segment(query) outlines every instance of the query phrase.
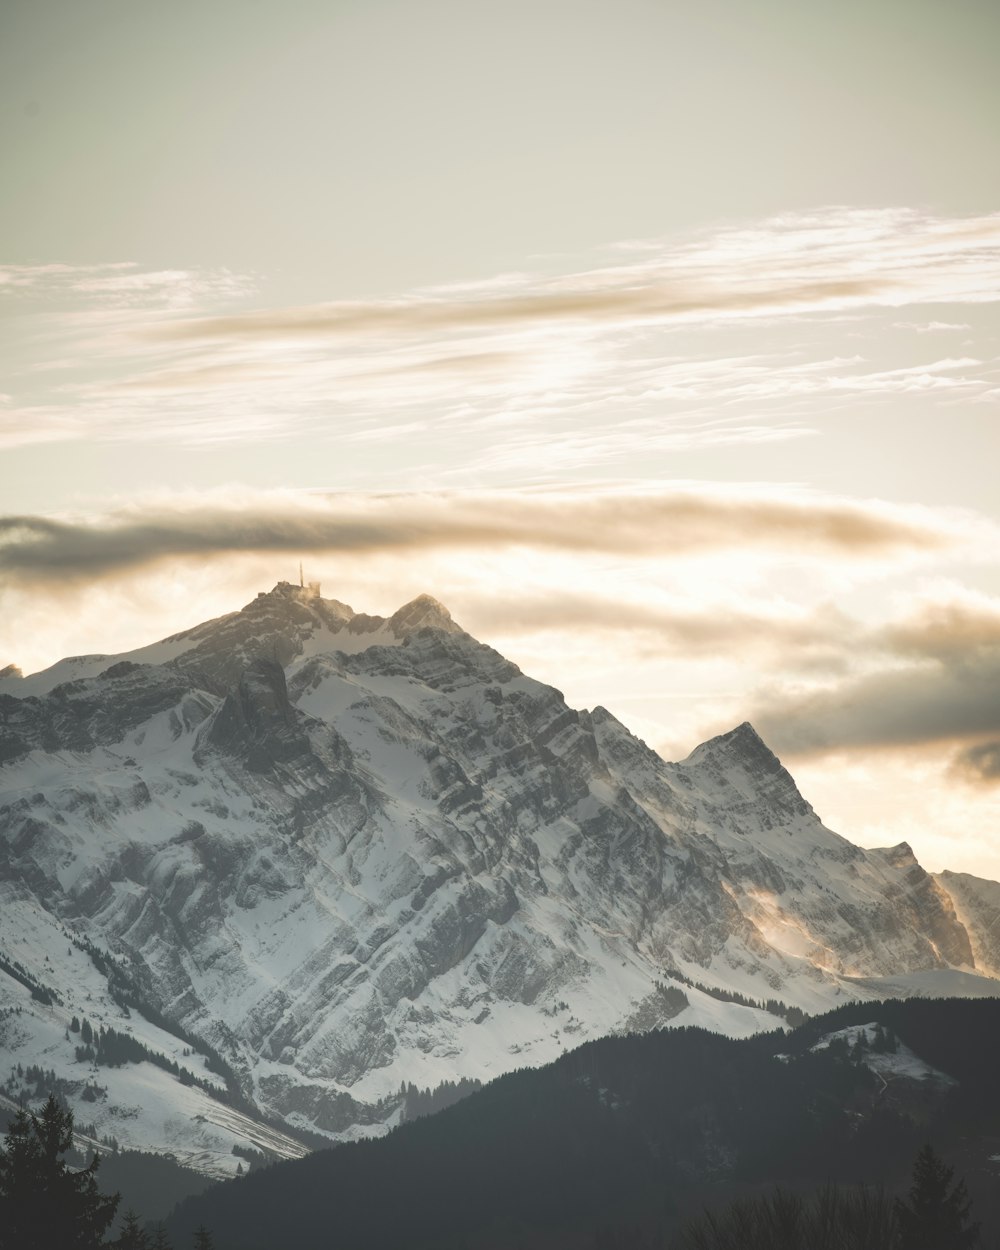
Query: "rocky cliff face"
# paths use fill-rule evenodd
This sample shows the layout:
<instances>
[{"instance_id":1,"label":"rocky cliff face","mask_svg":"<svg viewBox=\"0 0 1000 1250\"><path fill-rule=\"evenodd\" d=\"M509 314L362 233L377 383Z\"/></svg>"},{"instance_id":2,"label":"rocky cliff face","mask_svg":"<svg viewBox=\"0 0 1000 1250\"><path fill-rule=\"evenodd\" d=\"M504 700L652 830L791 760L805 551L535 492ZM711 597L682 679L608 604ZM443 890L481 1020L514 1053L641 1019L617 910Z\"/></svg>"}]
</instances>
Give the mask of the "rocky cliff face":
<instances>
[{"instance_id":1,"label":"rocky cliff face","mask_svg":"<svg viewBox=\"0 0 1000 1250\"><path fill-rule=\"evenodd\" d=\"M968 874L945 871L935 875L934 881L954 910L957 917L969 935L974 966L989 976L1000 977L1000 883L981 879Z\"/></svg>"},{"instance_id":2,"label":"rocky cliff face","mask_svg":"<svg viewBox=\"0 0 1000 1250\"><path fill-rule=\"evenodd\" d=\"M309 590L281 584L240 611L123 657L82 657L28 678L10 672L0 683L0 948L29 978L0 981L23 1034L74 1077L62 1018L84 1013L112 1028L147 1029L149 1043L169 1050L171 1027L196 1047L206 1042L230 1066L246 1104L294 1126L340 1135L379 1130L395 1121L402 1081L428 1087L458 1076L487 1078L637 1021L648 1027L672 1019L740 1034L775 1025L774 1015L724 998L776 999L811 1012L845 995L878 993L878 978L998 967L987 934L995 907L926 874L905 847L867 853L827 830L749 724L711 740L681 763L665 763L603 708L583 713L463 632L436 601L423 596L387 619L365 616ZM115 970L80 981L71 968L88 949ZM31 981L55 988L63 1003L27 999ZM149 1129L143 1144L162 1144L164 1130ZM125 1001L146 1006L123 1023Z\"/></svg>"}]
</instances>

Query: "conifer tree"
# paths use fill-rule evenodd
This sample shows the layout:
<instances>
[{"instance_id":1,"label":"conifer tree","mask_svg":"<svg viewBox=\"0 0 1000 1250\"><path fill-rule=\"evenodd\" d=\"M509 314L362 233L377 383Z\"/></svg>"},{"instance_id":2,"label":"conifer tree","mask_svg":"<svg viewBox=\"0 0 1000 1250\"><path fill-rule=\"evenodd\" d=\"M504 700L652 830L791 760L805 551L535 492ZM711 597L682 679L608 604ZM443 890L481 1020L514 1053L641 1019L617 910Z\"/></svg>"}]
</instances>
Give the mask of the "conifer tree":
<instances>
[{"instance_id":1,"label":"conifer tree","mask_svg":"<svg viewBox=\"0 0 1000 1250\"><path fill-rule=\"evenodd\" d=\"M213 1242L210 1234L204 1225L200 1225L195 1231L193 1247L194 1245L194 1250L214 1250Z\"/></svg>"},{"instance_id":2,"label":"conifer tree","mask_svg":"<svg viewBox=\"0 0 1000 1250\"><path fill-rule=\"evenodd\" d=\"M149 1245L149 1250L172 1250L171 1246L167 1238L165 1230L162 1224L156 1227L153 1233L152 1239Z\"/></svg>"},{"instance_id":3,"label":"conifer tree","mask_svg":"<svg viewBox=\"0 0 1000 1250\"><path fill-rule=\"evenodd\" d=\"M896 1212L900 1232L898 1250L965 1250L979 1244L979 1226L970 1222L970 1203L964 1181L953 1184L954 1171L943 1163L928 1144L919 1153L914 1164L908 1203L897 1199Z\"/></svg>"},{"instance_id":4,"label":"conifer tree","mask_svg":"<svg viewBox=\"0 0 1000 1250\"><path fill-rule=\"evenodd\" d=\"M114 1243L116 1250L149 1250L150 1244L145 1232L140 1225L135 1211L130 1209L125 1213L121 1230L118 1237Z\"/></svg>"},{"instance_id":5,"label":"conifer tree","mask_svg":"<svg viewBox=\"0 0 1000 1250\"><path fill-rule=\"evenodd\" d=\"M97 1191L96 1174L100 1162L97 1155L83 1171L72 1171L61 1157L73 1146L73 1113L62 1110L51 1093L39 1117L20 1110L9 1127L4 1147L0 1151L0 1250L92 1250L102 1244L103 1235L114 1217L119 1195L106 1196Z\"/></svg>"}]
</instances>

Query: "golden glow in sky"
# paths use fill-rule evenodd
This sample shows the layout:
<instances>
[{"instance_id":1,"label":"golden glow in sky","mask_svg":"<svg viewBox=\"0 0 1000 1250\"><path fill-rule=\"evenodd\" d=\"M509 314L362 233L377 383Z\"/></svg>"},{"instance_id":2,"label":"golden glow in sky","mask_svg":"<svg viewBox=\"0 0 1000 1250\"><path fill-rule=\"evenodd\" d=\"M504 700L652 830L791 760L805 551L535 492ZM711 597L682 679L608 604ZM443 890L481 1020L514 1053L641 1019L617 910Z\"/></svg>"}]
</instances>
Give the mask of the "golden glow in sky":
<instances>
[{"instance_id":1,"label":"golden glow in sky","mask_svg":"<svg viewBox=\"0 0 1000 1250\"><path fill-rule=\"evenodd\" d=\"M0 247L0 659L33 671L67 654L128 649L236 607L305 563L327 593L363 611L388 612L422 591L444 601L461 624L584 707L602 703L666 755L683 755L705 736L751 718L830 826L871 846L909 840L924 864L1000 876L1000 315L1000 167L995 159L997 5L884 0L867 6L713 0L694 6L643 0L218 3L166 6L147 0L10 0L0 12Z\"/></svg>"}]
</instances>

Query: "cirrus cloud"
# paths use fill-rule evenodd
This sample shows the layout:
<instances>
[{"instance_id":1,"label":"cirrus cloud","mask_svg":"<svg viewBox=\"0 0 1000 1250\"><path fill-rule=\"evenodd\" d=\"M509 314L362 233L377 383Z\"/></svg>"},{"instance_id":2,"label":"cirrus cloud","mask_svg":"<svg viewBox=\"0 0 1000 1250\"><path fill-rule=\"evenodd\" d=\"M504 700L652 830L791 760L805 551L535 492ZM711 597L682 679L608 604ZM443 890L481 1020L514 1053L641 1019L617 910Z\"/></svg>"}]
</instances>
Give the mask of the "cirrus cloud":
<instances>
[{"instance_id":1,"label":"cirrus cloud","mask_svg":"<svg viewBox=\"0 0 1000 1250\"><path fill-rule=\"evenodd\" d=\"M0 445L79 440L191 443L333 437L375 441L404 420L423 424L408 444L421 458L433 448L443 460L458 436L466 459L486 472L498 452L503 471L524 470L540 452L534 433L544 423L549 463L568 473L627 454L640 458L654 429L664 450L716 446L723 416L726 444L798 439L815 431L817 417L856 402L923 396L931 403L990 397L1000 384L992 337L977 324L959 353L950 321L899 322L899 310L963 309L971 327L1000 293L1000 214L946 219L914 210L833 208L623 249L561 272L522 272L365 300L328 299L294 306L250 307L257 279L223 270L143 270L135 264L0 266L0 289L13 316L12 356L35 358L29 369L18 363L10 406L0 417ZM853 320L862 325L863 356L848 329ZM772 328L777 320L787 329L776 352ZM926 326L927 333L900 336L900 325ZM498 431L517 433L514 453ZM821 338L836 344L836 354L816 346Z\"/></svg>"}]
</instances>

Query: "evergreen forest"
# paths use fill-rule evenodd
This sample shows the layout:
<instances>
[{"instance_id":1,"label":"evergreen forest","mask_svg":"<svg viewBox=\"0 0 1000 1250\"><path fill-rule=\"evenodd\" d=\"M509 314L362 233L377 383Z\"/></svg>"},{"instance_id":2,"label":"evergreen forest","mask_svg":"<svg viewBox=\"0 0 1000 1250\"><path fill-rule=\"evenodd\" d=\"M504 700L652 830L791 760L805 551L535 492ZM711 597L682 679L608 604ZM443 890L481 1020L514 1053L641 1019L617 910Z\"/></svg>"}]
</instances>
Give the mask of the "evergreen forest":
<instances>
[{"instance_id":1,"label":"evergreen forest","mask_svg":"<svg viewBox=\"0 0 1000 1250\"><path fill-rule=\"evenodd\" d=\"M720 1250L959 1250L1000 1245L1000 1085L995 1058L1000 1040L1000 1000L911 1000L847 1005L798 1027L737 1041L696 1029L677 1029L592 1041L542 1069L517 1071L477 1090L454 1083L439 1094L445 1109L435 1112L429 1091L406 1088L409 1118L388 1137L320 1149L300 1161L253 1166L239 1179L184 1194L167 1220L130 1196L126 1203L102 1184L103 1159L72 1159L73 1115L51 1095L38 1113L21 1110L11 1124L0 1157L0 1250L114 1246L127 1250L396 1250ZM905 1073L914 1055L936 1071L932 1078L911 1079Z\"/></svg>"}]
</instances>

